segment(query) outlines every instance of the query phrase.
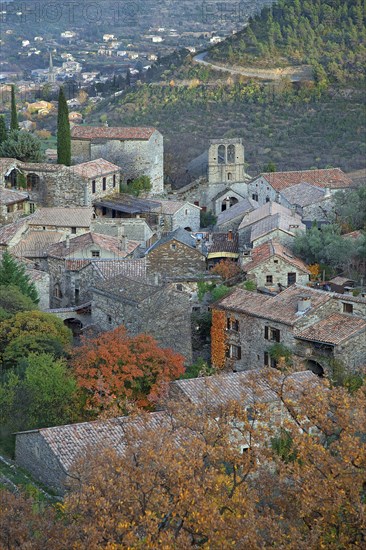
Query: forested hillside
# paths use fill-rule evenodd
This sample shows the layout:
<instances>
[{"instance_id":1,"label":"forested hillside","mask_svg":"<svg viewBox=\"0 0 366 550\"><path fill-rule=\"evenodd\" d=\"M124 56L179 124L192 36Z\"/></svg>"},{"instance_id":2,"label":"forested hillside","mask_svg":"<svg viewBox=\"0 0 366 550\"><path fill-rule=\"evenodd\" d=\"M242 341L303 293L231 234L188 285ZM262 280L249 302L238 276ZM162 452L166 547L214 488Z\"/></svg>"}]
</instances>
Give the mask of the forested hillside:
<instances>
[{"instance_id":1,"label":"forested hillside","mask_svg":"<svg viewBox=\"0 0 366 550\"><path fill-rule=\"evenodd\" d=\"M96 124L107 121L109 125L154 125L164 134L166 155L166 170L172 177L173 186L182 186L189 178L186 169L188 163L208 148L208 139L224 137L242 137L245 143L248 172L253 175L264 169L270 161L279 170L296 170L337 166L348 172L365 166L365 136L364 83L361 72L362 61L365 57L365 26L363 22L363 2L359 0L302 0L281 0L270 12L267 8L240 34L225 41L209 52L228 66L251 61L259 67L293 63L311 63L314 73L314 79L292 83L286 78L270 82L254 80L244 76L214 71L211 67L197 63L187 51L161 60L149 73L146 81L125 89L121 95L102 103L90 116L89 122Z\"/></svg>"},{"instance_id":2,"label":"forested hillside","mask_svg":"<svg viewBox=\"0 0 366 550\"><path fill-rule=\"evenodd\" d=\"M345 82L350 78L355 79L363 78L366 58L365 0L280 0L271 8L264 8L259 15L252 19L244 30L211 50L211 58L232 64L270 66L288 64L309 64L313 67L316 78L320 79L327 75L332 81Z\"/></svg>"}]
</instances>

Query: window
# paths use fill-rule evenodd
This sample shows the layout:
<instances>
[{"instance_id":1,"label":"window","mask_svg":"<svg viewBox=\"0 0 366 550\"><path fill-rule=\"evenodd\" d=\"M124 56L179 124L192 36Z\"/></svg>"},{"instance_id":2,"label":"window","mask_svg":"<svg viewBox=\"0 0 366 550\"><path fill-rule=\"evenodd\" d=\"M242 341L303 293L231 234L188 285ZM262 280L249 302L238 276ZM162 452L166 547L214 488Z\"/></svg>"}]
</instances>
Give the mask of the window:
<instances>
[{"instance_id":1,"label":"window","mask_svg":"<svg viewBox=\"0 0 366 550\"><path fill-rule=\"evenodd\" d=\"M35 212L35 203L30 202L29 205L29 213L31 214Z\"/></svg>"},{"instance_id":2,"label":"window","mask_svg":"<svg viewBox=\"0 0 366 550\"><path fill-rule=\"evenodd\" d=\"M264 352L264 366L272 367L273 368L277 368L277 362L275 359L271 358L268 352Z\"/></svg>"},{"instance_id":3,"label":"window","mask_svg":"<svg viewBox=\"0 0 366 550\"><path fill-rule=\"evenodd\" d=\"M232 179L232 173L230 172L228 173L227 174L227 178L230 182Z\"/></svg>"},{"instance_id":4,"label":"window","mask_svg":"<svg viewBox=\"0 0 366 550\"><path fill-rule=\"evenodd\" d=\"M271 284L273 284L273 276L271 275L267 275L266 278L266 285Z\"/></svg>"},{"instance_id":5,"label":"window","mask_svg":"<svg viewBox=\"0 0 366 550\"><path fill-rule=\"evenodd\" d=\"M75 293L75 304L78 305L79 305L79 299L80 301L79 293L79 289L75 288L74 295Z\"/></svg>"},{"instance_id":6,"label":"window","mask_svg":"<svg viewBox=\"0 0 366 550\"><path fill-rule=\"evenodd\" d=\"M227 162L232 164L235 163L235 146L231 144L231 145L228 146L227 151Z\"/></svg>"},{"instance_id":7,"label":"window","mask_svg":"<svg viewBox=\"0 0 366 550\"><path fill-rule=\"evenodd\" d=\"M58 298L58 299L62 298L62 294L60 286L57 282L54 286L54 297Z\"/></svg>"},{"instance_id":8,"label":"window","mask_svg":"<svg viewBox=\"0 0 366 550\"><path fill-rule=\"evenodd\" d=\"M113 188L117 187L116 186L116 175L113 175Z\"/></svg>"},{"instance_id":9,"label":"window","mask_svg":"<svg viewBox=\"0 0 366 550\"><path fill-rule=\"evenodd\" d=\"M226 156L226 152L225 147L224 145L220 145L218 148L218 164L225 164Z\"/></svg>"},{"instance_id":10,"label":"window","mask_svg":"<svg viewBox=\"0 0 366 550\"><path fill-rule=\"evenodd\" d=\"M92 192L93 194L96 193L96 180L92 180Z\"/></svg>"},{"instance_id":11,"label":"window","mask_svg":"<svg viewBox=\"0 0 366 550\"><path fill-rule=\"evenodd\" d=\"M265 200L267 204L269 201L270 203L270 198L267 196Z\"/></svg>"},{"instance_id":12,"label":"window","mask_svg":"<svg viewBox=\"0 0 366 550\"><path fill-rule=\"evenodd\" d=\"M106 189L106 177L103 177L102 184L102 188L104 192Z\"/></svg>"},{"instance_id":13,"label":"window","mask_svg":"<svg viewBox=\"0 0 366 550\"><path fill-rule=\"evenodd\" d=\"M287 280L287 282L288 286L289 286L296 283L296 273L288 273Z\"/></svg>"},{"instance_id":14,"label":"window","mask_svg":"<svg viewBox=\"0 0 366 550\"><path fill-rule=\"evenodd\" d=\"M106 216L107 212L107 208L106 207L102 207L102 215L105 216Z\"/></svg>"},{"instance_id":15,"label":"window","mask_svg":"<svg viewBox=\"0 0 366 550\"><path fill-rule=\"evenodd\" d=\"M100 256L100 251L92 250L91 253L92 257L95 258L99 258Z\"/></svg>"},{"instance_id":16,"label":"window","mask_svg":"<svg viewBox=\"0 0 366 550\"><path fill-rule=\"evenodd\" d=\"M110 324L112 324L112 318L109 314L107 317L109 325Z\"/></svg>"},{"instance_id":17,"label":"window","mask_svg":"<svg viewBox=\"0 0 366 550\"><path fill-rule=\"evenodd\" d=\"M239 331L239 322L237 319L231 318L227 318L227 330L231 330L237 332Z\"/></svg>"},{"instance_id":18,"label":"window","mask_svg":"<svg viewBox=\"0 0 366 550\"><path fill-rule=\"evenodd\" d=\"M176 289L179 291L183 291L183 285L181 283L177 283L179 284L176 284Z\"/></svg>"},{"instance_id":19,"label":"window","mask_svg":"<svg viewBox=\"0 0 366 550\"><path fill-rule=\"evenodd\" d=\"M227 347L226 356L229 358L236 360L240 360L241 358L241 347L236 345L230 344L228 348Z\"/></svg>"},{"instance_id":20,"label":"window","mask_svg":"<svg viewBox=\"0 0 366 550\"><path fill-rule=\"evenodd\" d=\"M348 313L352 314L353 312L353 304L347 303L343 303L343 311L344 313Z\"/></svg>"},{"instance_id":21,"label":"window","mask_svg":"<svg viewBox=\"0 0 366 550\"><path fill-rule=\"evenodd\" d=\"M75 227L71 227L71 234L76 234L77 230L77 228Z\"/></svg>"},{"instance_id":22,"label":"window","mask_svg":"<svg viewBox=\"0 0 366 550\"><path fill-rule=\"evenodd\" d=\"M172 243L170 247L172 250L176 250L176 244L174 243Z\"/></svg>"},{"instance_id":23,"label":"window","mask_svg":"<svg viewBox=\"0 0 366 550\"><path fill-rule=\"evenodd\" d=\"M280 342L280 330L278 329L266 326L265 329L265 339L272 341L279 342Z\"/></svg>"},{"instance_id":24,"label":"window","mask_svg":"<svg viewBox=\"0 0 366 550\"><path fill-rule=\"evenodd\" d=\"M258 202L258 195L257 193L253 193L252 196L252 200L253 200L257 202Z\"/></svg>"},{"instance_id":25,"label":"window","mask_svg":"<svg viewBox=\"0 0 366 550\"><path fill-rule=\"evenodd\" d=\"M7 205L7 213L9 213L13 212L14 208L13 205L9 205L8 207Z\"/></svg>"},{"instance_id":26,"label":"window","mask_svg":"<svg viewBox=\"0 0 366 550\"><path fill-rule=\"evenodd\" d=\"M274 262L276 264L280 263L279 262L278 259L275 259Z\"/></svg>"},{"instance_id":27,"label":"window","mask_svg":"<svg viewBox=\"0 0 366 550\"><path fill-rule=\"evenodd\" d=\"M185 209L185 216L189 215L188 214L188 209Z\"/></svg>"}]
</instances>

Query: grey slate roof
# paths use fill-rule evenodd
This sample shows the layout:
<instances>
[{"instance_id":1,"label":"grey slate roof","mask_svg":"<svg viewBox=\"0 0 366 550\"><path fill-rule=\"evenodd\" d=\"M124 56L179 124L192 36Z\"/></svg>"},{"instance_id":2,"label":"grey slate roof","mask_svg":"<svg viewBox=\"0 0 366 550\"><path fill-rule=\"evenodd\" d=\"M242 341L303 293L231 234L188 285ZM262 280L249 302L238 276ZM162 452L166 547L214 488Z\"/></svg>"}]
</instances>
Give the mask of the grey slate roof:
<instances>
[{"instance_id":1,"label":"grey slate roof","mask_svg":"<svg viewBox=\"0 0 366 550\"><path fill-rule=\"evenodd\" d=\"M238 217L243 215L247 212L254 210L259 206L257 202L249 198L245 198L245 199L239 202L233 206L226 210L222 212L218 215L216 225L219 226L225 224Z\"/></svg>"},{"instance_id":2,"label":"grey slate roof","mask_svg":"<svg viewBox=\"0 0 366 550\"><path fill-rule=\"evenodd\" d=\"M69 227L80 227L89 228L93 217L94 211L92 207L79 207L71 208L54 207L50 208L41 208L36 211L29 223L29 225L44 226Z\"/></svg>"},{"instance_id":3,"label":"grey slate roof","mask_svg":"<svg viewBox=\"0 0 366 550\"><path fill-rule=\"evenodd\" d=\"M274 202L268 202L260 207L248 213L243 219L239 227L239 231L240 230L253 224L267 217L280 213L287 216L291 216L292 214L290 209L278 203ZM294 219L300 220L300 216L296 215L295 214Z\"/></svg>"},{"instance_id":4,"label":"grey slate roof","mask_svg":"<svg viewBox=\"0 0 366 550\"><path fill-rule=\"evenodd\" d=\"M175 240L192 248L196 248L196 238L192 237L191 233L182 228L178 228L174 231L165 233L162 237L151 246L146 252L147 254L152 250L172 240Z\"/></svg>"},{"instance_id":5,"label":"grey slate roof","mask_svg":"<svg viewBox=\"0 0 366 550\"><path fill-rule=\"evenodd\" d=\"M150 284L143 280L133 279L129 277L119 275L107 280L98 282L94 284L93 289L95 292L112 296L116 301L120 300L135 303L137 304L142 302L146 299L160 291L162 287Z\"/></svg>"},{"instance_id":6,"label":"grey slate roof","mask_svg":"<svg viewBox=\"0 0 366 550\"><path fill-rule=\"evenodd\" d=\"M117 276L122 276L134 279L146 279L146 258L130 259L107 260L101 259L91 261L94 269L103 280L107 280Z\"/></svg>"},{"instance_id":7,"label":"grey slate roof","mask_svg":"<svg viewBox=\"0 0 366 550\"><path fill-rule=\"evenodd\" d=\"M303 182L284 189L280 192L290 204L297 205L304 207L309 205L314 204L320 201L324 198L325 193L325 189L310 184L305 182Z\"/></svg>"},{"instance_id":8,"label":"grey slate roof","mask_svg":"<svg viewBox=\"0 0 366 550\"><path fill-rule=\"evenodd\" d=\"M160 208L160 202L131 196L127 194L116 193L105 198L96 200L93 204L96 206L109 208L129 214L136 214L149 212L159 210Z\"/></svg>"},{"instance_id":9,"label":"grey slate roof","mask_svg":"<svg viewBox=\"0 0 366 550\"><path fill-rule=\"evenodd\" d=\"M12 253L19 257L47 257L47 252L50 246L61 241L64 235L62 232L52 231L37 231L31 230L21 239L19 243L12 248Z\"/></svg>"},{"instance_id":10,"label":"grey slate roof","mask_svg":"<svg viewBox=\"0 0 366 550\"><path fill-rule=\"evenodd\" d=\"M298 217L296 217L280 214L282 213L278 213L260 220L251 226L251 234L250 241L252 242L257 239L277 229L293 234L297 231L305 231L306 227L301 221Z\"/></svg>"}]
</instances>

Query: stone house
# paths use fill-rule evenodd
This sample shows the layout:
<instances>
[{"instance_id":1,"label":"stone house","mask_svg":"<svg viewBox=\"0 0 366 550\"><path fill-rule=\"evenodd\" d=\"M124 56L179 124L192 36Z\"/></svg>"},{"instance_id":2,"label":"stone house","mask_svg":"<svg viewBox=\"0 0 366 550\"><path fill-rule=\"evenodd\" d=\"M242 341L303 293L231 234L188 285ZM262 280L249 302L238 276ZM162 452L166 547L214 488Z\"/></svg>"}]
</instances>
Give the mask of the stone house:
<instances>
[{"instance_id":1,"label":"stone house","mask_svg":"<svg viewBox=\"0 0 366 550\"><path fill-rule=\"evenodd\" d=\"M25 469L36 479L61 495L70 487L71 475L78 460L88 457L91 453L113 448L120 457L125 453L129 441L145 430L158 433L171 423L171 413L165 412L163 400L161 406L163 410L142 415L136 415L25 431L16 433L15 458L17 465ZM206 404L208 412L223 408L233 401L237 401L245 408L267 404L270 411L269 422L275 432L287 418L286 412L278 396L280 386L291 399L299 399L315 386L319 386L318 379L309 371L298 372L287 376L279 376L278 380L269 382L261 375L264 371L254 371L250 373L233 373L187 380L179 380L170 384L168 391L169 396L184 403L187 402L196 405ZM238 435L234 420L232 442L242 452L252 444L246 434ZM187 440L187 433L184 426L177 422L176 429L178 445Z\"/></svg>"},{"instance_id":2,"label":"stone house","mask_svg":"<svg viewBox=\"0 0 366 550\"><path fill-rule=\"evenodd\" d=\"M365 317L357 314L366 304L366 299L356 311L352 304L341 301L337 295L323 291L315 290L295 284L275 296L265 296L238 288L230 295L213 305L213 309L225 312L225 318L218 317L215 322L222 325L215 327L222 335L222 343L226 349L225 369L236 371L249 370L266 366L276 366L276 361L271 356L272 345L280 343L292 353L294 364L300 369L309 369L318 374L330 373L334 359L340 361L347 371L354 372L363 367L365 363L366 343L365 335L366 325ZM315 343L310 346L311 337Z\"/></svg>"},{"instance_id":3,"label":"stone house","mask_svg":"<svg viewBox=\"0 0 366 550\"><path fill-rule=\"evenodd\" d=\"M223 260L237 261L239 258L239 242L238 233L230 230L226 233L211 233L208 238L208 242L206 243L207 251L207 264L210 269Z\"/></svg>"},{"instance_id":4,"label":"stone house","mask_svg":"<svg viewBox=\"0 0 366 550\"><path fill-rule=\"evenodd\" d=\"M145 280L118 276L106 281L95 283L92 289L92 322L102 330L111 330L123 324L131 335L146 333L154 337L161 347L171 348L185 357L187 364L191 364L192 356L191 325L191 304L188 293L178 291L167 284L152 284Z\"/></svg>"},{"instance_id":5,"label":"stone house","mask_svg":"<svg viewBox=\"0 0 366 550\"><path fill-rule=\"evenodd\" d=\"M12 223L0 227L0 250L10 249L14 246L22 239L23 235L27 232L28 228L28 218L21 218L16 221Z\"/></svg>"},{"instance_id":6,"label":"stone house","mask_svg":"<svg viewBox=\"0 0 366 550\"><path fill-rule=\"evenodd\" d=\"M121 240L117 238L89 232L71 239L67 237L63 242L57 243L49 247L47 253L47 263L50 276L50 288L51 292L50 303L52 308L69 307L89 302L91 298L90 288L94 283L92 259L107 259L111 260L122 259L137 254L138 243L131 241Z\"/></svg>"},{"instance_id":7,"label":"stone house","mask_svg":"<svg viewBox=\"0 0 366 550\"><path fill-rule=\"evenodd\" d=\"M179 228L172 232L167 233L152 245L146 252L147 269L148 273L160 275L164 278L177 276L184 277L195 275L206 272L206 254L205 245L200 242L196 239L186 230Z\"/></svg>"},{"instance_id":8,"label":"stone house","mask_svg":"<svg viewBox=\"0 0 366 550\"><path fill-rule=\"evenodd\" d=\"M255 281L257 287L264 287L272 291L277 292L282 289L295 283L305 286L309 281L309 277L310 273L305 263L294 255L291 251L278 242L274 241L268 241L250 250L249 255L243 255L241 259L241 265L248 278Z\"/></svg>"},{"instance_id":9,"label":"stone house","mask_svg":"<svg viewBox=\"0 0 366 550\"><path fill-rule=\"evenodd\" d=\"M47 258L48 250L50 246L61 241L65 238L65 234L60 231L50 231L28 230L22 237L16 245L11 248L11 253L20 259L32 262L35 267L44 271L48 270Z\"/></svg>"},{"instance_id":10,"label":"stone house","mask_svg":"<svg viewBox=\"0 0 366 550\"><path fill-rule=\"evenodd\" d=\"M248 197L250 197L261 205L271 201L277 201L284 191L288 188L304 183L324 189L328 189L331 194L337 191L347 189L353 186L352 180L339 168L333 168L331 169L319 169L298 171L278 172L263 173L257 176L248 183Z\"/></svg>"},{"instance_id":11,"label":"stone house","mask_svg":"<svg viewBox=\"0 0 366 550\"><path fill-rule=\"evenodd\" d=\"M82 125L72 127L71 136L72 158L84 161L89 161L101 157L105 158L122 167L125 183L142 175L149 176L152 184L151 195L158 194L164 192L163 137L156 128L128 127L94 127Z\"/></svg>"},{"instance_id":12,"label":"stone house","mask_svg":"<svg viewBox=\"0 0 366 550\"><path fill-rule=\"evenodd\" d=\"M120 167L109 162L102 158L97 158L99 159L78 164L72 167L73 172L82 179L86 183L87 195L87 203L89 206L97 199L110 195L119 191L120 175Z\"/></svg>"},{"instance_id":13,"label":"stone house","mask_svg":"<svg viewBox=\"0 0 366 550\"><path fill-rule=\"evenodd\" d=\"M320 225L326 223L333 223L335 217L334 206L334 202L329 188L323 188L307 183L301 183L287 188L282 191L280 196L281 204L289 208L295 208L297 214L301 216L302 221L309 229L315 221Z\"/></svg>"},{"instance_id":14,"label":"stone house","mask_svg":"<svg viewBox=\"0 0 366 550\"><path fill-rule=\"evenodd\" d=\"M27 211L28 193L10 189L5 189L0 187L0 223L10 223L17 220L20 216L24 215Z\"/></svg>"},{"instance_id":15,"label":"stone house","mask_svg":"<svg viewBox=\"0 0 366 550\"><path fill-rule=\"evenodd\" d=\"M141 249L145 250L151 246L153 242L155 234L144 218L137 217L135 218L111 218L103 217L100 219L99 217L92 221L91 227L91 231L97 233L118 237L122 237L123 234L128 240L139 242Z\"/></svg>"},{"instance_id":16,"label":"stone house","mask_svg":"<svg viewBox=\"0 0 366 550\"><path fill-rule=\"evenodd\" d=\"M173 231L179 228L183 228L188 231L195 232L199 231L200 227L200 213L201 209L199 206L183 201L163 200L159 200L159 207L152 211L158 215L158 225L165 231Z\"/></svg>"},{"instance_id":17,"label":"stone house","mask_svg":"<svg viewBox=\"0 0 366 550\"><path fill-rule=\"evenodd\" d=\"M57 231L72 236L79 236L89 231L91 223L94 218L94 211L92 207L67 208L57 207L51 208L39 208L28 220L28 225L30 230L39 231Z\"/></svg>"},{"instance_id":18,"label":"stone house","mask_svg":"<svg viewBox=\"0 0 366 550\"><path fill-rule=\"evenodd\" d=\"M268 202L256 209L245 214L238 228L239 238L239 247L241 251L257 246L268 240L276 240L287 246L291 244L297 231L305 231L306 227L301 221L300 215L296 214L295 209L291 210L282 205L275 202Z\"/></svg>"}]
</instances>

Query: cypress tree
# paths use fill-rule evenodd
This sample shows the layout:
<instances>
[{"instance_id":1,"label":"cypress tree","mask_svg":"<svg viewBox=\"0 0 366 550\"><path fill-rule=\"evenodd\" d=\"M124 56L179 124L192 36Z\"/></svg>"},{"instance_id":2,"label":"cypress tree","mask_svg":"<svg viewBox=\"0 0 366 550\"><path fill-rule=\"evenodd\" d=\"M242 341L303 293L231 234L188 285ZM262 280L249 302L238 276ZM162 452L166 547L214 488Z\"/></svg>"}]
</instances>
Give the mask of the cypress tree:
<instances>
[{"instance_id":1,"label":"cypress tree","mask_svg":"<svg viewBox=\"0 0 366 550\"><path fill-rule=\"evenodd\" d=\"M18 119L16 106L15 95L15 88L13 84L11 87L11 118L10 129L13 130L19 130Z\"/></svg>"},{"instance_id":2,"label":"cypress tree","mask_svg":"<svg viewBox=\"0 0 366 550\"><path fill-rule=\"evenodd\" d=\"M58 103L57 137L57 160L58 164L63 164L67 166L71 166L71 138L68 108L63 88L61 87L59 92Z\"/></svg>"},{"instance_id":3,"label":"cypress tree","mask_svg":"<svg viewBox=\"0 0 366 550\"><path fill-rule=\"evenodd\" d=\"M0 115L0 147L5 140L6 142L7 136L7 132L5 120L5 116L4 115Z\"/></svg>"},{"instance_id":4,"label":"cypress tree","mask_svg":"<svg viewBox=\"0 0 366 550\"><path fill-rule=\"evenodd\" d=\"M35 285L30 279L23 264L18 263L6 250L3 255L1 264L0 265L0 286L8 286L10 285L17 286L22 293L30 298L34 303L38 303L39 299Z\"/></svg>"}]
</instances>

